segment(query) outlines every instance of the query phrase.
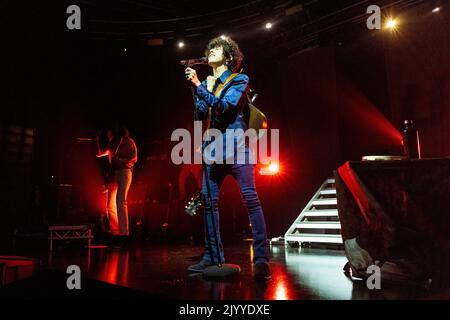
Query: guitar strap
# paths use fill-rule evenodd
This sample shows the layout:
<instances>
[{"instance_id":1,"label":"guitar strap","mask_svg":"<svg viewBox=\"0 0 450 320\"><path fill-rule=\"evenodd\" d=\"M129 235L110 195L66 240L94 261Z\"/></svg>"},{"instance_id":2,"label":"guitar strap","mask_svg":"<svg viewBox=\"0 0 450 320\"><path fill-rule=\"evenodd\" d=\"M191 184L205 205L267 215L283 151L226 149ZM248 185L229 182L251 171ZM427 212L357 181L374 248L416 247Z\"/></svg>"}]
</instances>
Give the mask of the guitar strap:
<instances>
[{"instance_id":1,"label":"guitar strap","mask_svg":"<svg viewBox=\"0 0 450 320\"><path fill-rule=\"evenodd\" d=\"M123 139L123 137L121 137L120 141L114 153L114 157L115 157L122 143Z\"/></svg>"},{"instance_id":2,"label":"guitar strap","mask_svg":"<svg viewBox=\"0 0 450 320\"><path fill-rule=\"evenodd\" d=\"M238 73L232 73L232 74L228 76L224 83L219 84L214 93L215 97L219 97L224 87L238 75ZM208 111L208 124L207 126L209 130L211 119L212 111L212 107L210 107Z\"/></svg>"},{"instance_id":3,"label":"guitar strap","mask_svg":"<svg viewBox=\"0 0 450 320\"><path fill-rule=\"evenodd\" d=\"M122 136L119 142L119 143L114 151L114 153L111 158L110 169L111 172L113 172L114 161L114 157L115 158L120 147L123 141L123 137Z\"/></svg>"},{"instance_id":4,"label":"guitar strap","mask_svg":"<svg viewBox=\"0 0 450 320\"><path fill-rule=\"evenodd\" d=\"M219 97L225 85L229 83L232 80L239 74L237 73L232 73L225 81L224 83L219 84L219 85L216 89L215 93L214 93L216 97Z\"/></svg>"}]
</instances>

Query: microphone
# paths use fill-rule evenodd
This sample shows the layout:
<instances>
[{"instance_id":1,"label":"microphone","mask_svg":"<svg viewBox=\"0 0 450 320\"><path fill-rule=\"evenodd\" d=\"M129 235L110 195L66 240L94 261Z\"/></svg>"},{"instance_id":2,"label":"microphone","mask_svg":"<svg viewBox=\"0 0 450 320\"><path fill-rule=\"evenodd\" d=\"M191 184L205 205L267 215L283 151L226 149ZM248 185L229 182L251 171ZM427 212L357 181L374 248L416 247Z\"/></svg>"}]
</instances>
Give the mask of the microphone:
<instances>
[{"instance_id":1,"label":"microphone","mask_svg":"<svg viewBox=\"0 0 450 320\"><path fill-rule=\"evenodd\" d=\"M182 60L181 59L180 64L186 67L193 66L193 65L197 65L208 64L208 59L205 57L204 57L197 59L192 59Z\"/></svg>"}]
</instances>

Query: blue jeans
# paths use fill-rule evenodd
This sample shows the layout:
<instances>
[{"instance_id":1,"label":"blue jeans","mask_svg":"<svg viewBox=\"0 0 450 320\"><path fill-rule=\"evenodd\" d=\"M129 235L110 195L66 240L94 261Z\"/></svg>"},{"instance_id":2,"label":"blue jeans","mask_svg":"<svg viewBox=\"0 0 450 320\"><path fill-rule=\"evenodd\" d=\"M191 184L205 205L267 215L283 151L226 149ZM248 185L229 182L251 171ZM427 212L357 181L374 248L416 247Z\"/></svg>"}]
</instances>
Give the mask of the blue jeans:
<instances>
[{"instance_id":1,"label":"blue jeans","mask_svg":"<svg viewBox=\"0 0 450 320\"><path fill-rule=\"evenodd\" d=\"M221 238L220 239L219 224L218 200L220 188L226 176L230 174L237 180L243 200L248 212L253 234L253 248L254 254L253 263L268 262L269 250L264 216L255 186L254 175L254 164L205 164L208 175L213 205L213 213L219 246L221 261L225 261ZM212 224L211 208L207 191L205 175L203 175L203 183L202 191L205 197L205 252L203 258L204 262L211 262L211 255L208 243L208 235L212 248L212 252L214 259L213 263L218 264L218 254L213 231Z\"/></svg>"},{"instance_id":2,"label":"blue jeans","mask_svg":"<svg viewBox=\"0 0 450 320\"><path fill-rule=\"evenodd\" d=\"M111 235L129 236L129 225L127 201L128 192L132 181L132 172L130 169L114 170L114 180L108 183L108 190L107 209L108 215Z\"/></svg>"}]
</instances>

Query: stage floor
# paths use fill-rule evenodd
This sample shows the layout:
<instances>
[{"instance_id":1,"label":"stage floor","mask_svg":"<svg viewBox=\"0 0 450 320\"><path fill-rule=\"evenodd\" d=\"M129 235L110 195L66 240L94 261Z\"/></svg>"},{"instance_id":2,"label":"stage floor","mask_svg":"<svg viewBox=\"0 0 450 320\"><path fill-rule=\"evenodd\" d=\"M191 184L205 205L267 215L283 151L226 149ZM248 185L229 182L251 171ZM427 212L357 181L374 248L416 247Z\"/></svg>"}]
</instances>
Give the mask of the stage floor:
<instances>
[{"instance_id":1,"label":"stage floor","mask_svg":"<svg viewBox=\"0 0 450 320\"><path fill-rule=\"evenodd\" d=\"M229 281L206 281L198 274L192 274L186 271L187 266L197 262L202 255L202 248L197 246L169 244L157 244L142 240L121 249L97 246L88 250L79 243L66 244L60 243L56 245L50 260L47 252L28 254L30 256L41 258L45 266L54 271L65 273L68 265L78 265L81 269L82 277L124 287L138 290L158 297L195 300L251 300L255 299L280 300L310 300L314 299L327 300L408 299L427 298L426 294L411 288L396 286L382 286L382 290L368 290L364 281L353 281L344 274L343 268L347 260L343 251L317 248L293 248L277 245L271 245L271 266L274 278L266 282L255 281L252 275L251 250L251 241L242 241L225 247L227 262L241 265L242 272L236 279Z\"/></svg>"}]
</instances>

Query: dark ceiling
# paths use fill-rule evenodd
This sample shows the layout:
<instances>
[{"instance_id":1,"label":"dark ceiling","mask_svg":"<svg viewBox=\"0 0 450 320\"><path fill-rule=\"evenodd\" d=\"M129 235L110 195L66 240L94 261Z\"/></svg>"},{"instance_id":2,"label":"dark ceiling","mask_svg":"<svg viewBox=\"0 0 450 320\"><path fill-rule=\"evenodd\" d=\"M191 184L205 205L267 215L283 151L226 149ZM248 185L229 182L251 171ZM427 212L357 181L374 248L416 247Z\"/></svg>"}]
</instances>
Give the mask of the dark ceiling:
<instances>
[{"instance_id":1,"label":"dark ceiling","mask_svg":"<svg viewBox=\"0 0 450 320\"><path fill-rule=\"evenodd\" d=\"M378 1L358 0L251 0L206 1L172 0L157 1L147 0L74 0L70 3L79 4L83 11L88 11L88 34L91 39L100 40L158 40L160 44L183 39L184 41L206 39L225 33L237 38L251 38L256 40L264 34L264 45L269 44L270 48L282 47L289 50L297 50L343 33L355 27L364 27L367 18L366 9L370 4L378 4L384 12L391 10L402 10L419 5L428 5L434 0L382 0ZM268 21L274 22L274 27L268 37L263 25Z\"/></svg>"},{"instance_id":2,"label":"dark ceiling","mask_svg":"<svg viewBox=\"0 0 450 320\"><path fill-rule=\"evenodd\" d=\"M332 41L339 42L346 37L353 37L354 33L366 30L365 23L368 16L366 10L369 5L378 4L382 9L383 13L391 11L401 12L411 7L422 6L427 7L440 0L380 0L376 1L362 0L231 0L225 1L183 0L90 0L50 0L44 4L36 1L30 4L27 9L34 15L52 9L58 24L62 25L59 19L66 19L65 6L75 4L81 7L83 27L80 33L83 38L98 41L137 41L151 46L172 45L181 40L187 43L203 43L213 37L223 34L228 35L240 42L252 43L255 50L284 55L294 53L300 50ZM25 7L14 0L10 0L11 7L15 8L17 18L21 16ZM267 21L274 23L271 30L265 30L264 26ZM9 13L12 23L24 24ZM5 24L9 29L7 19L0 19L0 24ZM53 3L59 7L55 9Z\"/></svg>"}]
</instances>

